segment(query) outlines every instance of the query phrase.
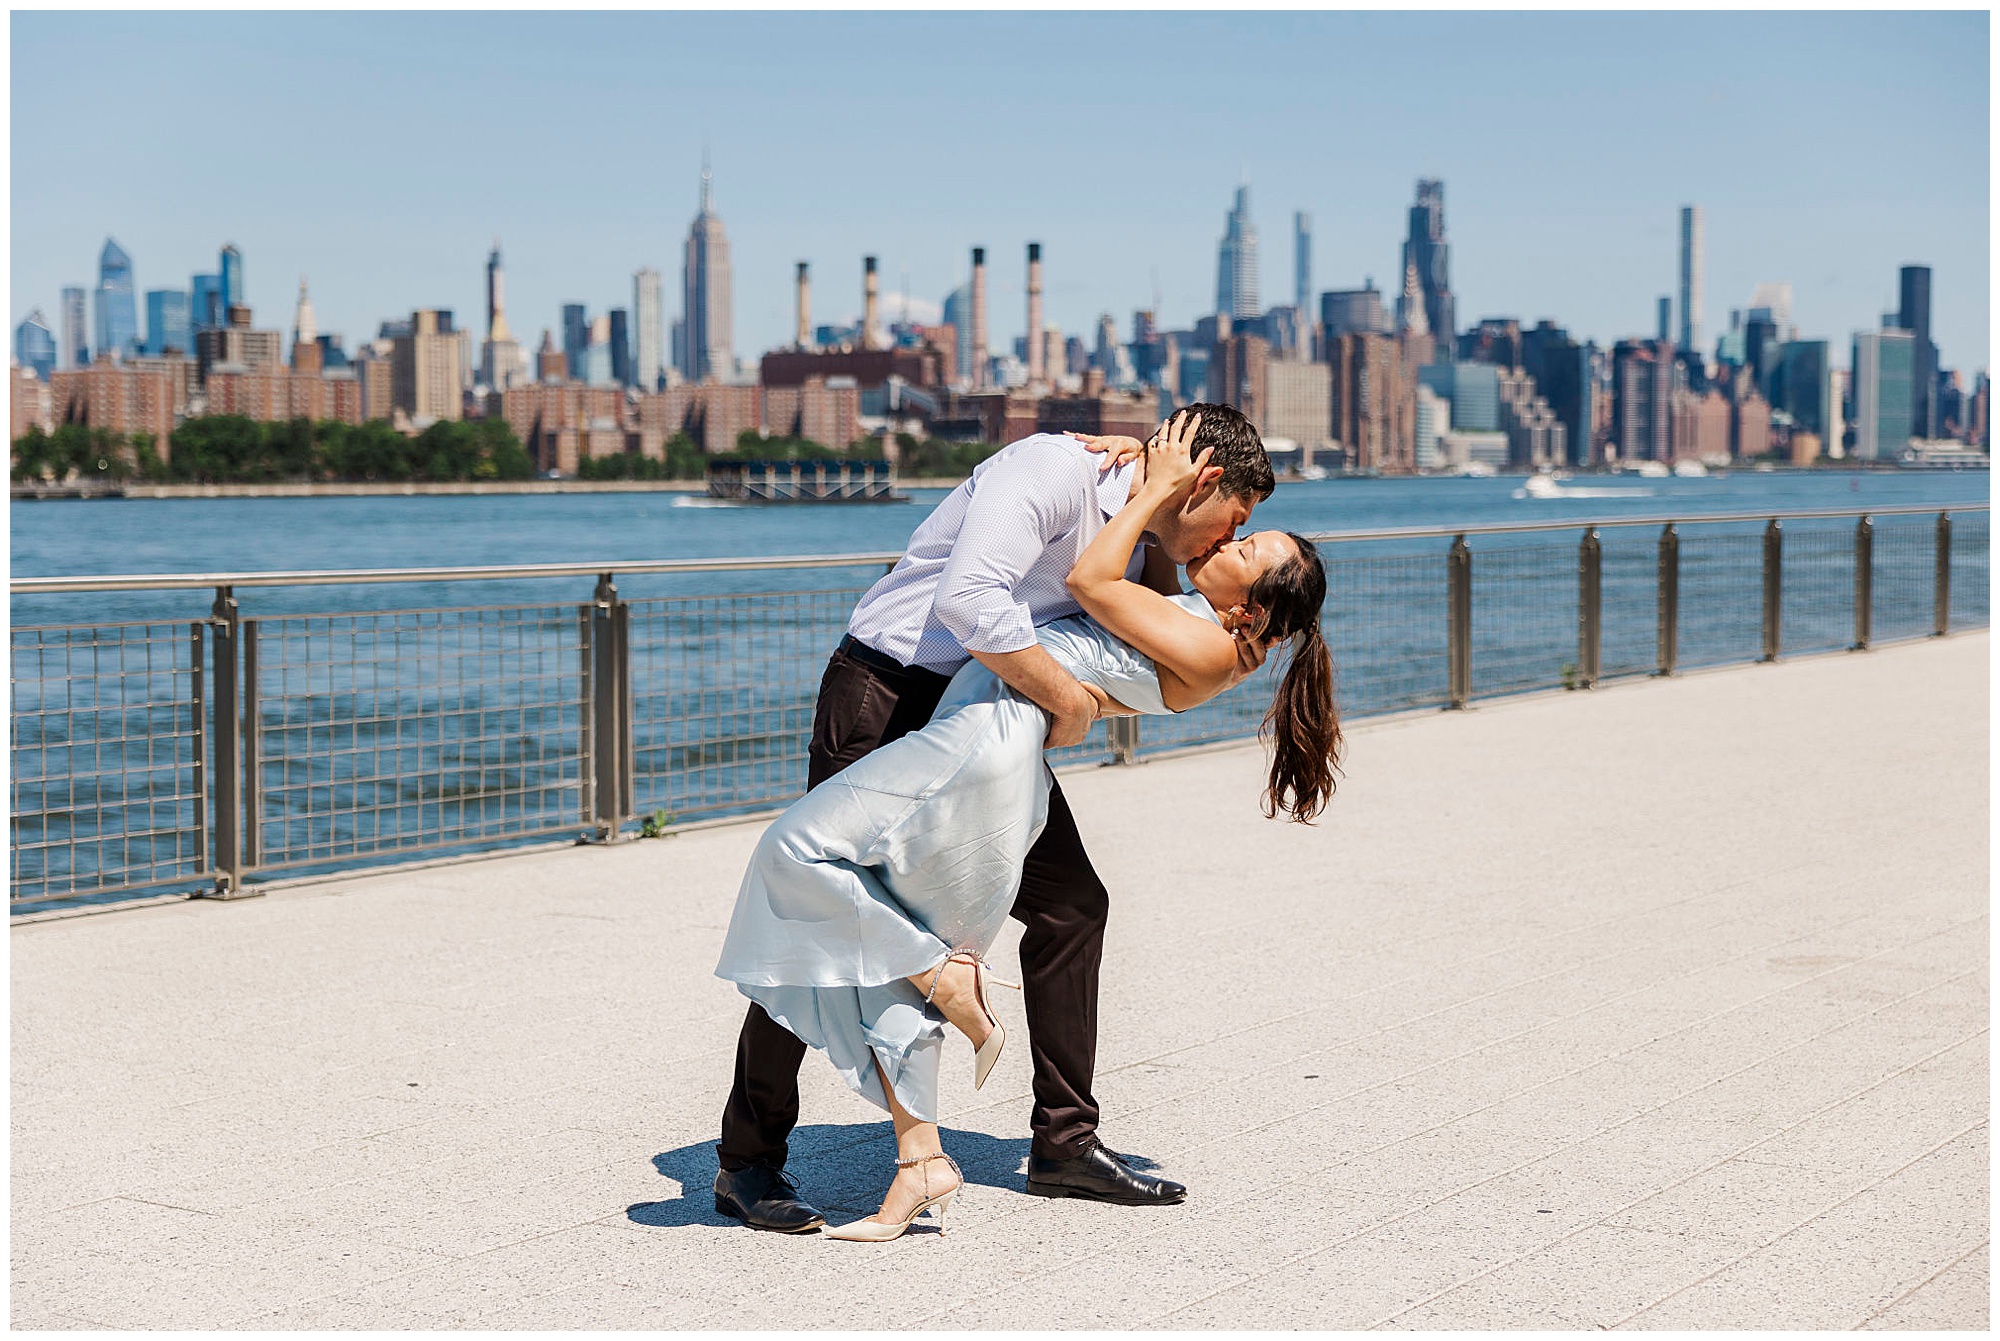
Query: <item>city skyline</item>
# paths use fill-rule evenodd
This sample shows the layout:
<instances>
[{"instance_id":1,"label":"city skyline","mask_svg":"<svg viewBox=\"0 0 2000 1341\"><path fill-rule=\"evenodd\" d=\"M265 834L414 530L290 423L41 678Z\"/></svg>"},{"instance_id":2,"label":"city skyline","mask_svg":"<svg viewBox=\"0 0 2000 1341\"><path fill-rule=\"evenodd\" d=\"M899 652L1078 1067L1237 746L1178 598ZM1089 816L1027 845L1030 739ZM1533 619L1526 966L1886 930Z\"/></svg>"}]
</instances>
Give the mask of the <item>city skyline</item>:
<instances>
[{"instance_id":1,"label":"city skyline","mask_svg":"<svg viewBox=\"0 0 2000 1341\"><path fill-rule=\"evenodd\" d=\"M1601 344L1651 331L1653 299L1676 290L1678 208L1701 204L1709 340L1758 282L1791 281L1800 331L1841 343L1898 308L1898 267L1926 263L1938 277L1931 331L1942 365L1970 371L1987 363L1986 15L1813 15L1814 78L1833 87L1867 73L1877 114L1777 151L1755 127L1795 98L1796 19L1704 14L1697 33L1681 15L1367 15L1157 16L1128 41L1113 73L1189 43L1227 72L1252 60L1279 65L1354 38L1421 46L1442 78L1505 41L1517 87L1484 88L1516 115L1491 119L1463 89L1449 153L1436 150L1437 116L1398 84L1360 73L1339 91L1173 111L1164 155L1139 134L1108 160L1097 123L995 85L977 95L993 111L969 146L961 123L933 127L890 94L865 89L838 122L848 154L813 153L778 114L818 95L846 51L886 32L962 43L998 68L1026 39L989 15L785 16L767 73L750 75L748 21L720 15L489 16L469 37L421 15L118 16L20 14L14 22L15 195L12 321L60 309L63 286L94 287L92 256L109 235L131 256L136 291L187 286L230 240L243 250L259 326L283 324L300 275L310 280L321 327L354 343L419 307L451 307L473 329L484 309L482 263L495 233L506 242L514 338L532 348L572 301L595 313L632 306L634 271L661 270L672 324L682 247L697 209L702 140L713 146L715 207L730 237L738 357L791 342L795 262L812 263L819 324L860 316L859 256L882 256L883 315L935 319L940 300L967 281L967 248L990 248L995 348L1019 334L1023 243L1044 243L1048 321L1086 338L1108 311L1124 333L1159 284L1162 327L1185 328L1212 308L1215 250L1235 184L1252 184L1252 220L1269 238L1298 210L1314 216L1316 292L1375 286L1397 294L1412 182L1446 182L1458 327L1487 316L1548 317ZM400 153L371 178L333 190L382 113L347 90L434 64L432 88L397 95L445 105L494 60L533 102L582 75L560 58L595 44L604 98L631 84L638 54L603 40L614 34L713 54L678 90L691 114L647 131L645 171L631 171L617 122L571 153L581 166L621 164L597 190L495 193L476 170L533 157L532 117L501 114L503 150L469 139L461 164L394 200ZM162 90L173 51L216 41L243 48L246 97L274 76L273 57L295 57L304 98L341 76L339 114L317 156L265 152L292 131L243 123L254 178L235 180L133 111ZM1636 154L1610 136L1584 159L1550 133L1499 135L1489 120L1533 126L1550 98L1534 81L1566 67L1571 99L1612 89L1642 99L1671 69L1686 106L1672 134ZM885 139L993 165L974 174L939 159L938 191L861 185L875 124ZM60 51L102 35L114 93L57 128L51 117ZM109 140L99 172L78 175L60 143L80 133ZM1082 65L1045 31L1040 59L1056 78ZM1117 18L1044 16L1075 34L1117 26ZM1926 56L1922 78L1887 71L1898 47ZM356 67L359 50L391 38L384 72ZM1083 153L1092 193L1062 181ZM1291 269L1288 238L1265 261L1276 274ZM789 71L801 81L778 96L770 80ZM1702 144L1708 120L1738 131ZM294 189L299 173L321 171L317 189Z\"/></svg>"}]
</instances>

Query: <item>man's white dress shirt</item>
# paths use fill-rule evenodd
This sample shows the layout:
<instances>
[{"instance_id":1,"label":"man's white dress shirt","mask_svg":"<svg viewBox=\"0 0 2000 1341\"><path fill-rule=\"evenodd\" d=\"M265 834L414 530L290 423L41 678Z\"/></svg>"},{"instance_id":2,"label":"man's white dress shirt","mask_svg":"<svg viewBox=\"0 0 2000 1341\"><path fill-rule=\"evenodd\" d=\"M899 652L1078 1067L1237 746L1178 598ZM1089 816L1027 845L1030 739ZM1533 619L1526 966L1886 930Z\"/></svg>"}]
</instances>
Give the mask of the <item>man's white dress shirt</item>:
<instances>
[{"instance_id":1,"label":"man's white dress shirt","mask_svg":"<svg viewBox=\"0 0 2000 1341\"><path fill-rule=\"evenodd\" d=\"M1010 444L983 463L917 527L900 562L864 594L847 624L850 636L899 662L950 676L966 663L970 651L1007 653L1035 645L1034 627L1080 611L1064 582L1083 550L1127 500L1136 463L1101 471L1103 456L1060 434L1036 434ZM1143 566L1143 545L1129 559L1125 576L1136 581Z\"/></svg>"}]
</instances>

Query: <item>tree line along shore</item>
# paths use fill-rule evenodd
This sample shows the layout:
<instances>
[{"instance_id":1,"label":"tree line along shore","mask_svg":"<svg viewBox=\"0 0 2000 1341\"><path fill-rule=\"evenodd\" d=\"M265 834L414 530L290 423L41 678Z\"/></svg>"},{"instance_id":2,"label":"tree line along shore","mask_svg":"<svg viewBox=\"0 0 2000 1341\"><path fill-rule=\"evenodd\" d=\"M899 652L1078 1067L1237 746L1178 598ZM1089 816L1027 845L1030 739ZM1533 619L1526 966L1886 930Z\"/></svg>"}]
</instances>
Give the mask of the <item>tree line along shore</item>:
<instances>
[{"instance_id":1,"label":"tree line along shore","mask_svg":"<svg viewBox=\"0 0 2000 1341\"><path fill-rule=\"evenodd\" d=\"M171 452L163 459L151 434L126 435L71 422L46 433L37 425L13 442L11 480L17 490L66 489L82 493L111 492L124 485L190 486L435 485L702 481L710 460L785 460L884 459L881 440L865 439L840 452L805 438L769 437L745 429L731 452L710 456L684 432L668 439L659 458L630 453L583 459L571 479L558 481L542 475L509 423L499 419L440 421L411 436L380 420L361 424L301 419L265 423L236 415L191 417L174 430ZM904 479L961 480L998 445L951 442L899 434L894 438L896 467Z\"/></svg>"}]
</instances>

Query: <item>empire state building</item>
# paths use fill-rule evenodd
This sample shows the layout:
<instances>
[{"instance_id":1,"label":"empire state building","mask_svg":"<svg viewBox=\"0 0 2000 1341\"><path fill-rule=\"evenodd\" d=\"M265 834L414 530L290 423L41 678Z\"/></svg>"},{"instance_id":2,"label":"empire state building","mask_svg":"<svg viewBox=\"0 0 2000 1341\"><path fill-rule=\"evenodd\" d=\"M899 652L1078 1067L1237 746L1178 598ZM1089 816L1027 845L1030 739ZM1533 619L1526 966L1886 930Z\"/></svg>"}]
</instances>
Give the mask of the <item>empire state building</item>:
<instances>
[{"instance_id":1,"label":"empire state building","mask_svg":"<svg viewBox=\"0 0 2000 1341\"><path fill-rule=\"evenodd\" d=\"M684 273L684 314L676 350L679 371L692 382L725 378L734 372L731 276L728 244L721 221L712 209L711 175L705 163L701 179L701 207L691 226L685 248Z\"/></svg>"}]
</instances>

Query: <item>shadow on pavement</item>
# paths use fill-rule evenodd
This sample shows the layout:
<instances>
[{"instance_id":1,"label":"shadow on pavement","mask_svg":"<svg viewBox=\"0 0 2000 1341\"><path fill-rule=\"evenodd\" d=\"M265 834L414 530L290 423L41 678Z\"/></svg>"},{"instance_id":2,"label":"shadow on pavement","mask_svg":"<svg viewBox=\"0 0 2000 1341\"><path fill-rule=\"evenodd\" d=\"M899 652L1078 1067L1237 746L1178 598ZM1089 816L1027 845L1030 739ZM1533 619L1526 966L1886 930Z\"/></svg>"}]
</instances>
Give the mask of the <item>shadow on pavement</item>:
<instances>
[{"instance_id":1,"label":"shadow on pavement","mask_svg":"<svg viewBox=\"0 0 2000 1341\"><path fill-rule=\"evenodd\" d=\"M794 1131L786 1167L808 1200L837 1219L865 1216L876 1209L893 1173L894 1143L889 1122L803 1125ZM715 1211L711 1191L717 1168L714 1142L704 1141L654 1155L652 1163L662 1177L678 1185L678 1193L661 1200L634 1204L626 1209L629 1221L649 1227L732 1226L738 1222ZM969 1185L984 1185L1015 1191L1022 1188L1029 1147L1029 1137L1005 1138L947 1128L942 1131L943 1146L959 1164Z\"/></svg>"}]
</instances>

